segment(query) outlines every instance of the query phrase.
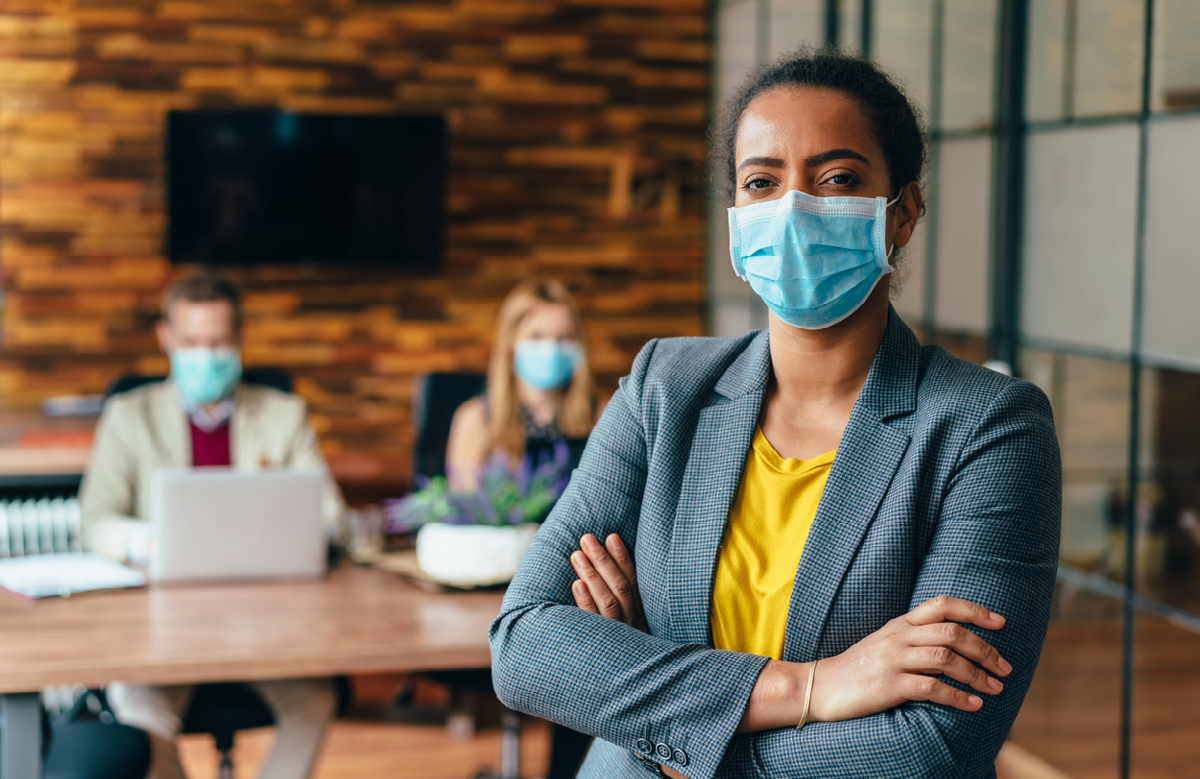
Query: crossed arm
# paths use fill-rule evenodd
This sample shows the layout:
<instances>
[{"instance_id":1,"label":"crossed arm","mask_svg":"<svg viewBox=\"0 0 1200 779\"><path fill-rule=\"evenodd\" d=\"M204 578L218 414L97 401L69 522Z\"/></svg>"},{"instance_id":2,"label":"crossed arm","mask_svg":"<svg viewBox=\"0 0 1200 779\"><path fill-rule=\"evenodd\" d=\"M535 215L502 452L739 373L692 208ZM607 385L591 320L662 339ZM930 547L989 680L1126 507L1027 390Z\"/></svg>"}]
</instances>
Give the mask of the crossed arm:
<instances>
[{"instance_id":1,"label":"crossed arm","mask_svg":"<svg viewBox=\"0 0 1200 779\"><path fill-rule=\"evenodd\" d=\"M1005 618L977 604L944 595L927 601L839 655L820 661L820 674L815 673L811 701L806 722L835 722L854 719L882 712L909 701L926 701L969 712L980 710L984 700L970 691L944 683L936 677L941 674L983 694L996 695L1004 689L998 678L1010 675L1012 667L993 646L956 623L972 624L984 629L999 630L1004 626ZM648 633L637 582L636 565L618 534L610 534L603 545L590 533L580 539L580 549L571 555L571 566L579 577L571 587L577 607ZM750 733L794 726L803 715L810 664L769 660L758 677L736 732ZM681 773L663 765L667 776L684 777Z\"/></svg>"}]
</instances>

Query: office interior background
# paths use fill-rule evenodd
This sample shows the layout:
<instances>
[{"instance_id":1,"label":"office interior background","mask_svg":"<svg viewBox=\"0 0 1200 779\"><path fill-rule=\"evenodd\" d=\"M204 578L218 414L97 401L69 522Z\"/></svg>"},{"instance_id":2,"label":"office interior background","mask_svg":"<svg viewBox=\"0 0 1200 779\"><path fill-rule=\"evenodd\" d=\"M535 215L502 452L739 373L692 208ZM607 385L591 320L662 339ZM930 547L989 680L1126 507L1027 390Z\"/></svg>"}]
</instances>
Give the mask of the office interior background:
<instances>
[{"instance_id":1,"label":"office interior background","mask_svg":"<svg viewBox=\"0 0 1200 779\"><path fill-rule=\"evenodd\" d=\"M442 113L449 127L444 261L436 269L400 273L311 265L247 268L234 273L247 289L246 361L288 368L309 405L332 469L353 503L407 490L411 471L413 378L427 370L483 368L499 302L514 284L532 274L557 275L577 289L587 314L594 367L609 392L649 337L737 333L766 324L766 310L729 268L723 202L704 177L705 133L714 110L751 68L802 44L833 44L862 52L898 75L925 114L932 141L924 225L898 262L902 283L895 307L925 340L974 361L996 360L1045 389L1054 406L1065 467L1061 582L1042 664L1011 739L1068 777L1184 777L1200 770L1200 451L1200 265L1194 238L1200 171L1200 4L1188 0L716 0L472 0L424 3L4 0L0 5L0 260L3 276L3 349L0 353L0 393L6 406L33 406L51 395L97 392L121 372L166 373L152 336L162 287L173 271L164 253L164 116L172 109L266 105L304 113Z\"/></svg>"}]
</instances>

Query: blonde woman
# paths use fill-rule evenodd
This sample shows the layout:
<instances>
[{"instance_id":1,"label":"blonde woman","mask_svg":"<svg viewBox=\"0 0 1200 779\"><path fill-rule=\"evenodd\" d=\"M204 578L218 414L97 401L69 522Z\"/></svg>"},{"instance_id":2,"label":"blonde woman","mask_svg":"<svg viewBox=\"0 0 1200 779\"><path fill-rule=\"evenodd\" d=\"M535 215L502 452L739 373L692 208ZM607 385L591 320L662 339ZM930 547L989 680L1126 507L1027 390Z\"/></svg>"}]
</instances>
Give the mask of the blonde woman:
<instances>
[{"instance_id":1,"label":"blonde woman","mask_svg":"<svg viewBox=\"0 0 1200 779\"><path fill-rule=\"evenodd\" d=\"M495 453L505 453L515 465L525 458L533 467L554 460L556 449L569 453L568 467L575 467L595 422L598 407L590 370L581 311L566 287L559 281L526 281L515 288L504 301L500 311L495 343L489 366L486 394L462 404L454 415L447 445L446 467L451 485L457 489L474 489L480 470Z\"/></svg>"},{"instance_id":2,"label":"blonde woman","mask_svg":"<svg viewBox=\"0 0 1200 779\"><path fill-rule=\"evenodd\" d=\"M566 456L562 466L567 473L576 467L600 411L590 371L582 314L576 302L562 282L532 280L518 285L502 303L488 374L486 394L463 403L455 413L447 445L446 472L453 489L474 490L481 468L498 453L505 455L514 467L523 461L533 468ZM576 775L591 738L556 723L552 731L550 761L546 779L567 779ZM444 672L434 677L451 684L478 685L477 677ZM484 682L491 687L490 673Z\"/></svg>"}]
</instances>

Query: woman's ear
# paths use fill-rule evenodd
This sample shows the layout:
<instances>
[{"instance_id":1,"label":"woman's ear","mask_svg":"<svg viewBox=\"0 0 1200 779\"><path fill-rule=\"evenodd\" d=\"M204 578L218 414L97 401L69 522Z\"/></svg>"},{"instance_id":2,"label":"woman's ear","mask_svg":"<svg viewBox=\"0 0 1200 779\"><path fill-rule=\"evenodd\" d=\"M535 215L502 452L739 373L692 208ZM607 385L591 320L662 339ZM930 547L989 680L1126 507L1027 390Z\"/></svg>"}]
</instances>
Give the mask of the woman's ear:
<instances>
[{"instance_id":1,"label":"woman's ear","mask_svg":"<svg viewBox=\"0 0 1200 779\"><path fill-rule=\"evenodd\" d=\"M894 247L905 247L911 239L921 215L923 206L923 195L918 182L911 182L902 188L899 199L890 209L893 223L892 243Z\"/></svg>"}]
</instances>

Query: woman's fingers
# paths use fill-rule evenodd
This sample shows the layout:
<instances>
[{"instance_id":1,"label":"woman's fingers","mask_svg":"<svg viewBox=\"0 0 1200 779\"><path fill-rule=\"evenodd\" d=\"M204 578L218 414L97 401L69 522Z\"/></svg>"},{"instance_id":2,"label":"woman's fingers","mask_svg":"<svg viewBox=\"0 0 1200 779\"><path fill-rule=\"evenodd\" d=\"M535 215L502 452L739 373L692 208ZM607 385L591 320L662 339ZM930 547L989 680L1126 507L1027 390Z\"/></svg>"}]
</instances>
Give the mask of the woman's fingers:
<instances>
[{"instance_id":1,"label":"woman's fingers","mask_svg":"<svg viewBox=\"0 0 1200 779\"><path fill-rule=\"evenodd\" d=\"M576 580L572 586L572 594L578 608L595 614L599 614L599 610L594 601L586 584L581 580Z\"/></svg>"},{"instance_id":2,"label":"woman's fingers","mask_svg":"<svg viewBox=\"0 0 1200 779\"><path fill-rule=\"evenodd\" d=\"M603 578L591 564L588 556L578 550L571 555L571 563L576 573L586 586L597 613L603 616L618 620L624 621L619 601L608 586Z\"/></svg>"},{"instance_id":3,"label":"woman's fingers","mask_svg":"<svg viewBox=\"0 0 1200 779\"><path fill-rule=\"evenodd\" d=\"M625 615L627 623L632 624L639 611L636 602L639 597L635 585L607 551L592 534L585 534L581 540L581 547L593 567L603 579L613 597L617 599L621 612Z\"/></svg>"},{"instance_id":4,"label":"woman's fingers","mask_svg":"<svg viewBox=\"0 0 1200 779\"><path fill-rule=\"evenodd\" d=\"M1005 618L978 604L944 595L940 595L923 603L902 618L914 625L925 625L940 622L956 622L973 624L982 628L994 630L1001 628L1005 622Z\"/></svg>"},{"instance_id":5,"label":"woman's fingers","mask_svg":"<svg viewBox=\"0 0 1200 779\"><path fill-rule=\"evenodd\" d=\"M593 534L585 534L580 541L581 551L574 552L571 557L572 566L586 588L597 613L623 622L639 630L647 630L637 585L634 562L627 549L616 534L610 534L607 539L608 546L601 545Z\"/></svg>"},{"instance_id":6,"label":"woman's fingers","mask_svg":"<svg viewBox=\"0 0 1200 779\"><path fill-rule=\"evenodd\" d=\"M916 647L909 651L905 670L925 674L941 674L967 685L980 692L992 695L997 694L1003 690L1003 684L980 668L949 648L944 647Z\"/></svg>"},{"instance_id":7,"label":"woman's fingers","mask_svg":"<svg viewBox=\"0 0 1200 779\"><path fill-rule=\"evenodd\" d=\"M980 664L997 675L1006 676L1012 671L1012 667L999 653L994 647L975 634L958 624L950 622L923 626L913 629L910 638L911 645L926 647L941 646L948 647L967 659Z\"/></svg>"},{"instance_id":8,"label":"woman's fingers","mask_svg":"<svg viewBox=\"0 0 1200 779\"><path fill-rule=\"evenodd\" d=\"M644 614L637 581L635 562L618 534L612 533L605 539L605 548L625 576L631 591L629 609L626 613L630 617L629 624L636 629L648 632L648 628Z\"/></svg>"},{"instance_id":9,"label":"woman's fingers","mask_svg":"<svg viewBox=\"0 0 1200 779\"><path fill-rule=\"evenodd\" d=\"M1005 625L1005 619L982 605L945 595L930 599L855 644L845 652L827 660L825 677L818 671L814 696L821 694L812 704L817 716L830 722L851 719L883 711L907 700L929 702L969 712L979 711L983 704L981 694L998 695L1005 687L997 677L1009 676L1013 669L992 645L971 630L970 625L997 631Z\"/></svg>"},{"instance_id":10,"label":"woman's fingers","mask_svg":"<svg viewBox=\"0 0 1200 779\"><path fill-rule=\"evenodd\" d=\"M605 539L605 548L627 579L636 587L636 569L632 558L620 537L616 533L612 533Z\"/></svg>"},{"instance_id":11,"label":"woman's fingers","mask_svg":"<svg viewBox=\"0 0 1200 779\"><path fill-rule=\"evenodd\" d=\"M976 711L981 708L983 701L979 696L953 687L931 676L915 674L906 674L899 679L900 692L907 700L925 701L948 706L965 711Z\"/></svg>"}]
</instances>

